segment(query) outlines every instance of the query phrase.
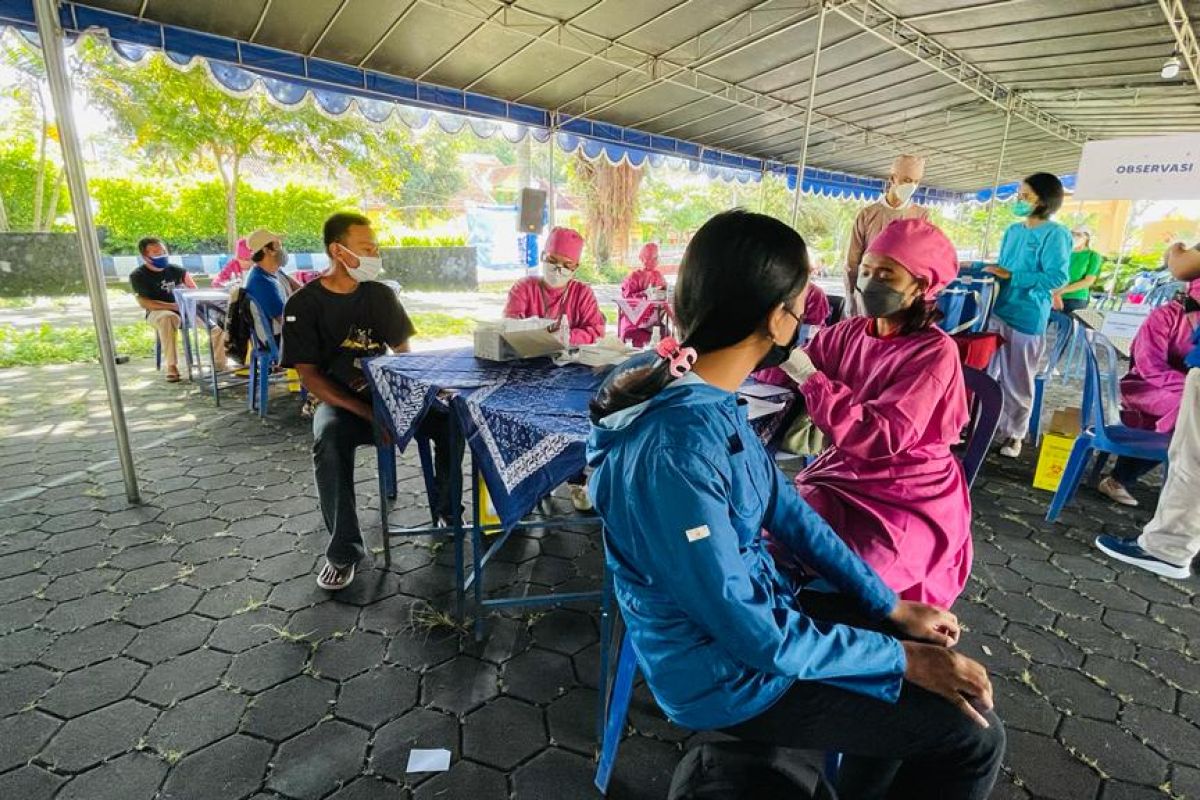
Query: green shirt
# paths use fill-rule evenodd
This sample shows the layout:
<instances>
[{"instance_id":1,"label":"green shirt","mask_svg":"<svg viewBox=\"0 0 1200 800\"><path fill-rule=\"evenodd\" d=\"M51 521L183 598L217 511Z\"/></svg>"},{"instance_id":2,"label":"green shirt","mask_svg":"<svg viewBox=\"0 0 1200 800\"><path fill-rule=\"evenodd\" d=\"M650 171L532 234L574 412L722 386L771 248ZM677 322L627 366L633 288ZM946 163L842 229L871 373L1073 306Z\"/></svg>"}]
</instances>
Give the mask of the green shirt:
<instances>
[{"instance_id":1,"label":"green shirt","mask_svg":"<svg viewBox=\"0 0 1200 800\"><path fill-rule=\"evenodd\" d=\"M1069 283L1074 283L1088 276L1099 276L1103 259L1101 253L1088 249L1080 251L1072 251L1069 263ZM1089 288L1083 288L1060 295L1064 299L1073 299L1086 300L1089 296Z\"/></svg>"}]
</instances>

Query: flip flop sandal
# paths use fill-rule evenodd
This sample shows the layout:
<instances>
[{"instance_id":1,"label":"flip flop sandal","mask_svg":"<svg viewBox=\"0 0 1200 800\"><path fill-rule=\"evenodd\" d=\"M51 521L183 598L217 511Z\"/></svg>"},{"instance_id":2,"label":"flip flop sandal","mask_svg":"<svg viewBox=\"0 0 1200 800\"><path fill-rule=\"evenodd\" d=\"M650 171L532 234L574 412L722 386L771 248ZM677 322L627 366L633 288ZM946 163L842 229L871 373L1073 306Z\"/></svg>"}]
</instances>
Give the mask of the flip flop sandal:
<instances>
[{"instance_id":1,"label":"flip flop sandal","mask_svg":"<svg viewBox=\"0 0 1200 800\"><path fill-rule=\"evenodd\" d=\"M335 567L327 561L316 581L319 588L330 591L336 591L346 588L353 580L355 576L355 568L353 564L341 569Z\"/></svg>"},{"instance_id":2,"label":"flip flop sandal","mask_svg":"<svg viewBox=\"0 0 1200 800\"><path fill-rule=\"evenodd\" d=\"M168 371L166 375L166 381L170 383L177 383L181 381L181 374L177 371Z\"/></svg>"}]
</instances>

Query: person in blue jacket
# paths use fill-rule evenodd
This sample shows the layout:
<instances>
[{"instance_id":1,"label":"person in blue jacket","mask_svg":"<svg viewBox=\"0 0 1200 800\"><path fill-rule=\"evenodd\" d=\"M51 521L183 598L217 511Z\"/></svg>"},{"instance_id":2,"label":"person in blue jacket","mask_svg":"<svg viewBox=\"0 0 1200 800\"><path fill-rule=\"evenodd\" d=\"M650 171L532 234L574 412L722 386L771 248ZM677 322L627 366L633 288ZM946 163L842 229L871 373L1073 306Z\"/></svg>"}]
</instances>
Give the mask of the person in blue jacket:
<instances>
[{"instance_id":1,"label":"person in blue jacket","mask_svg":"<svg viewBox=\"0 0 1200 800\"><path fill-rule=\"evenodd\" d=\"M1059 179L1050 173L1034 173L1022 182L1011 212L1024 219L1007 227L1001 242L998 264L984 269L999 279L999 291L988 328L1004 339L990 363L989 374L1000 383L1003 394L1003 408L998 428L1002 456L1018 458L1029 427L1036 371L1045 346L1045 337L1054 291L1069 282L1069 264L1073 244L1070 230L1051 219L1062 205L1065 190Z\"/></svg>"},{"instance_id":2,"label":"person in blue jacket","mask_svg":"<svg viewBox=\"0 0 1200 800\"><path fill-rule=\"evenodd\" d=\"M735 210L714 216L694 235L684 256L676 292L676 314L683 341L668 340L614 372L591 401L593 427L588 447L593 502L605 525L606 556L629 637L648 685L669 719L690 729L717 730L764 744L843 753L838 779L841 796L853 798L986 798L996 779L1004 751L1004 728L992 710L992 690L984 667L952 650L961 629L953 614L929 605L901 601L804 502L756 437L735 391L754 370L807 359L795 346L804 306L809 271L805 243L792 228L768 216ZM777 569L763 538L764 531L801 557L824 590L802 590Z\"/></svg>"}]
</instances>

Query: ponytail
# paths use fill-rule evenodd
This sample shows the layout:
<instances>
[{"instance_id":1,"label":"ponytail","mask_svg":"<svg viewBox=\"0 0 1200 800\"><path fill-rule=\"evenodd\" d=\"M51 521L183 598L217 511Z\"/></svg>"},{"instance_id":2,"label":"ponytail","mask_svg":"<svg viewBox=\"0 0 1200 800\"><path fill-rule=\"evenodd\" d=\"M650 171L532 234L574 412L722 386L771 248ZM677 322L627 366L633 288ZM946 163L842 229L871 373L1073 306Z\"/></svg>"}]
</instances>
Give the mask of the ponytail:
<instances>
[{"instance_id":1,"label":"ponytail","mask_svg":"<svg viewBox=\"0 0 1200 800\"><path fill-rule=\"evenodd\" d=\"M933 326L944 318L944 314L937 306L936 301L927 300L924 296L919 296L912 304L898 314L899 330L899 335L907 335L925 330Z\"/></svg>"},{"instance_id":2,"label":"ponytail","mask_svg":"<svg viewBox=\"0 0 1200 800\"><path fill-rule=\"evenodd\" d=\"M672 380L669 360L662 358L647 359L648 353L636 358L649 362L619 368L605 381L589 403L591 420L594 425L606 416L650 400L666 387Z\"/></svg>"}]
</instances>

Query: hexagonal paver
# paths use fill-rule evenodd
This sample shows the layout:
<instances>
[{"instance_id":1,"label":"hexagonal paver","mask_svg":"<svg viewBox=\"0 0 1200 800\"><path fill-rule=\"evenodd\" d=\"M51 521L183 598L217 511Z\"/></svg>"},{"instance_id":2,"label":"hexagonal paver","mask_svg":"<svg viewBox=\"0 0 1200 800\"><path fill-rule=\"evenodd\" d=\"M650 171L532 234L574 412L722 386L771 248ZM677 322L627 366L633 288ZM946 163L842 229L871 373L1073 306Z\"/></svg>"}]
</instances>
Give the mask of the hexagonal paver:
<instances>
[{"instance_id":1,"label":"hexagonal paver","mask_svg":"<svg viewBox=\"0 0 1200 800\"><path fill-rule=\"evenodd\" d=\"M251 795L262 783L271 756L272 746L266 742L242 735L234 735L182 759L170 772L159 796L160 800L210 800L215 797L224 800L241 800Z\"/></svg>"},{"instance_id":2,"label":"hexagonal paver","mask_svg":"<svg viewBox=\"0 0 1200 800\"><path fill-rule=\"evenodd\" d=\"M447 749L451 751L453 761L458 759L459 725L454 717L428 709L418 708L391 722L379 729L374 738L371 759L371 767L374 772L401 782L407 779L407 765L411 749Z\"/></svg>"},{"instance_id":3,"label":"hexagonal paver","mask_svg":"<svg viewBox=\"0 0 1200 800\"><path fill-rule=\"evenodd\" d=\"M232 660L232 656L205 648L201 648L156 665L149 671L133 692L134 696L162 706L167 706L217 686Z\"/></svg>"},{"instance_id":4,"label":"hexagonal paver","mask_svg":"<svg viewBox=\"0 0 1200 800\"><path fill-rule=\"evenodd\" d=\"M535 707L514 699L503 697L467 715L463 725L463 748L464 756L505 771L509 771L544 748L548 743L541 710Z\"/></svg>"},{"instance_id":5,"label":"hexagonal paver","mask_svg":"<svg viewBox=\"0 0 1200 800\"><path fill-rule=\"evenodd\" d=\"M1168 776L1168 762L1147 749L1140 741L1122 731L1116 725L1087 719L1069 718L1064 721L1059 737L1062 742L1083 756L1095 762L1103 772L1130 782L1156 787L1164 783Z\"/></svg>"},{"instance_id":6,"label":"hexagonal paver","mask_svg":"<svg viewBox=\"0 0 1200 800\"><path fill-rule=\"evenodd\" d=\"M568 655L572 655L599 640L598 634L591 616L581 612L565 609L557 609L547 613L533 625L534 642L541 647Z\"/></svg>"},{"instance_id":7,"label":"hexagonal paver","mask_svg":"<svg viewBox=\"0 0 1200 800\"><path fill-rule=\"evenodd\" d=\"M195 565L201 565L211 561L234 555L239 552L240 540L231 536L216 536L192 542L179 548L173 557L178 561ZM195 585L201 585L196 582L191 581Z\"/></svg>"},{"instance_id":8,"label":"hexagonal paver","mask_svg":"<svg viewBox=\"0 0 1200 800\"><path fill-rule=\"evenodd\" d=\"M1200 736L1196 736L1197 728L1177 715L1138 705L1130 705L1123 710L1121 717L1121 725L1137 736L1152 743L1155 749L1170 760L1194 767L1200 768Z\"/></svg>"},{"instance_id":9,"label":"hexagonal paver","mask_svg":"<svg viewBox=\"0 0 1200 800\"><path fill-rule=\"evenodd\" d=\"M316 558L311 554L292 552L265 559L256 564L250 573L251 578L271 583L280 583L290 579L308 575L312 575L315 581L315 570Z\"/></svg>"},{"instance_id":10,"label":"hexagonal paver","mask_svg":"<svg viewBox=\"0 0 1200 800\"><path fill-rule=\"evenodd\" d=\"M204 593L203 599L196 605L195 612L200 615L216 619L232 616L236 613L252 610L266 601L272 587L268 584L252 580L243 580L216 588L210 589Z\"/></svg>"},{"instance_id":11,"label":"hexagonal paver","mask_svg":"<svg viewBox=\"0 0 1200 800\"><path fill-rule=\"evenodd\" d=\"M57 678L53 672L37 665L25 664L0 677L0 717L14 713L31 704L56 682Z\"/></svg>"},{"instance_id":12,"label":"hexagonal paver","mask_svg":"<svg viewBox=\"0 0 1200 800\"><path fill-rule=\"evenodd\" d=\"M1155 676L1145 667L1135 662L1113 659L1103 655L1092 654L1088 656L1082 671L1105 686L1120 698L1131 700L1135 699L1140 704L1159 708L1169 711L1175 709L1176 690Z\"/></svg>"},{"instance_id":13,"label":"hexagonal paver","mask_svg":"<svg viewBox=\"0 0 1200 800\"><path fill-rule=\"evenodd\" d=\"M174 584L153 592L138 595L131 600L121 613L121 618L134 625L145 627L178 617L190 612L203 595L199 590L188 586Z\"/></svg>"},{"instance_id":14,"label":"hexagonal paver","mask_svg":"<svg viewBox=\"0 0 1200 800\"><path fill-rule=\"evenodd\" d=\"M39 756L43 761L65 771L78 772L118 754L131 750L158 714L150 707L133 700L128 699L76 718L66 723Z\"/></svg>"},{"instance_id":15,"label":"hexagonal paver","mask_svg":"<svg viewBox=\"0 0 1200 800\"><path fill-rule=\"evenodd\" d=\"M1155 647L1140 647L1136 661L1144 665L1152 672L1164 678L1185 691L1195 693L1200 691L1200 661L1188 658L1180 653L1158 649L1156 641ZM1195 646L1200 649L1200 643Z\"/></svg>"},{"instance_id":16,"label":"hexagonal paver","mask_svg":"<svg viewBox=\"0 0 1200 800\"><path fill-rule=\"evenodd\" d=\"M121 592L132 595L159 590L167 587L176 582L186 571L182 564L169 561L150 565L127 572L114 583L116 589Z\"/></svg>"},{"instance_id":17,"label":"hexagonal paver","mask_svg":"<svg viewBox=\"0 0 1200 800\"><path fill-rule=\"evenodd\" d=\"M371 670L344 683L337 701L336 714L340 717L374 728L412 708L417 699L419 679L416 674L395 666L385 665Z\"/></svg>"},{"instance_id":18,"label":"hexagonal paver","mask_svg":"<svg viewBox=\"0 0 1200 800\"><path fill-rule=\"evenodd\" d=\"M108 592L100 592L58 604L41 622L44 627L59 632L65 632L87 627L112 618L121 610L129 599L119 594Z\"/></svg>"},{"instance_id":19,"label":"hexagonal paver","mask_svg":"<svg viewBox=\"0 0 1200 800\"><path fill-rule=\"evenodd\" d=\"M468 656L460 656L455 659L430 670L423 681L422 703L461 715L497 696L497 671L495 667Z\"/></svg>"},{"instance_id":20,"label":"hexagonal paver","mask_svg":"<svg viewBox=\"0 0 1200 800\"><path fill-rule=\"evenodd\" d=\"M673 772L682 754L674 745L641 736L630 736L623 742L620 753L621 757L615 767L610 788L611 796L636 795L646 797L662 797L666 796ZM816 766L820 767L819 760Z\"/></svg>"},{"instance_id":21,"label":"hexagonal paver","mask_svg":"<svg viewBox=\"0 0 1200 800\"><path fill-rule=\"evenodd\" d=\"M525 800L557 800L561 798L590 797L595 791L590 779L593 771L590 759L561 750L548 749L530 762L517 769L512 776L514 795Z\"/></svg>"},{"instance_id":22,"label":"hexagonal paver","mask_svg":"<svg viewBox=\"0 0 1200 800\"><path fill-rule=\"evenodd\" d=\"M388 783L376 777L364 776L356 779L329 797L328 800L402 800L406 796L402 788L394 784ZM486 800L488 799L475 795L472 800ZM460 796L464 795L446 795L445 797Z\"/></svg>"},{"instance_id":23,"label":"hexagonal paver","mask_svg":"<svg viewBox=\"0 0 1200 800\"><path fill-rule=\"evenodd\" d=\"M198 566L186 579L189 584L204 589L209 589L233 583L246 578L254 563L251 559L234 556L209 561Z\"/></svg>"},{"instance_id":24,"label":"hexagonal paver","mask_svg":"<svg viewBox=\"0 0 1200 800\"><path fill-rule=\"evenodd\" d=\"M40 707L60 717L69 718L91 711L123 698L138 684L146 670L144 666L126 658L119 657L64 675L61 680L44 695L38 703Z\"/></svg>"},{"instance_id":25,"label":"hexagonal paver","mask_svg":"<svg viewBox=\"0 0 1200 800\"><path fill-rule=\"evenodd\" d=\"M531 649L512 658L505 664L503 681L505 693L535 703L546 703L563 694L575 685L575 676L571 659L567 656L538 648Z\"/></svg>"},{"instance_id":26,"label":"hexagonal paver","mask_svg":"<svg viewBox=\"0 0 1200 800\"><path fill-rule=\"evenodd\" d=\"M1 775L0 776L0 797L9 798L19 798L23 800L50 800L66 778L52 773L36 765L28 765Z\"/></svg>"},{"instance_id":27,"label":"hexagonal paver","mask_svg":"<svg viewBox=\"0 0 1200 800\"><path fill-rule=\"evenodd\" d=\"M339 721L328 721L282 744L274 760L274 767L266 785L271 789L302 800L316 800L328 794L341 783L359 774L364 766L368 736L364 730Z\"/></svg>"},{"instance_id":28,"label":"hexagonal paver","mask_svg":"<svg viewBox=\"0 0 1200 800\"><path fill-rule=\"evenodd\" d=\"M596 732L594 723L598 700L597 691L590 689L578 688L557 699L548 706L546 713L550 737L559 745L591 756L596 743Z\"/></svg>"},{"instance_id":29,"label":"hexagonal paver","mask_svg":"<svg viewBox=\"0 0 1200 800\"><path fill-rule=\"evenodd\" d=\"M254 610L225 619L218 623L208 641L210 647L232 653L241 652L276 638L276 631L284 629L287 619L286 614L275 609L259 608Z\"/></svg>"},{"instance_id":30,"label":"hexagonal paver","mask_svg":"<svg viewBox=\"0 0 1200 800\"><path fill-rule=\"evenodd\" d=\"M25 628L36 623L46 616L53 608L53 604L46 600L34 597L29 597L4 606L4 612L0 617L0 635Z\"/></svg>"},{"instance_id":31,"label":"hexagonal paver","mask_svg":"<svg viewBox=\"0 0 1200 800\"><path fill-rule=\"evenodd\" d=\"M246 732L276 741L281 741L313 726L331 712L336 694L336 684L302 675L288 681L258 695L245 717L242 728Z\"/></svg>"},{"instance_id":32,"label":"hexagonal paver","mask_svg":"<svg viewBox=\"0 0 1200 800\"><path fill-rule=\"evenodd\" d=\"M221 739L237 730L242 714L248 701L246 697L221 688L215 688L183 701L165 711L154 724L147 735L148 742L161 753L187 754Z\"/></svg>"},{"instance_id":33,"label":"hexagonal paver","mask_svg":"<svg viewBox=\"0 0 1200 800\"><path fill-rule=\"evenodd\" d=\"M322 676L342 681L380 665L383 660L387 644L386 640L378 634L356 631L344 637L328 639L320 643L313 658L313 669Z\"/></svg>"},{"instance_id":34,"label":"hexagonal paver","mask_svg":"<svg viewBox=\"0 0 1200 800\"><path fill-rule=\"evenodd\" d=\"M109 658L113 655L122 652L138 631L131 626L118 622L106 622L95 626L60 636L39 659L46 665L59 670L70 671Z\"/></svg>"},{"instance_id":35,"label":"hexagonal paver","mask_svg":"<svg viewBox=\"0 0 1200 800\"><path fill-rule=\"evenodd\" d=\"M426 670L457 656L460 650L460 640L457 632L440 629L424 631L410 629L393 635L386 658L391 662L416 670Z\"/></svg>"},{"instance_id":36,"label":"hexagonal paver","mask_svg":"<svg viewBox=\"0 0 1200 800\"><path fill-rule=\"evenodd\" d=\"M188 614L159 623L142 630L126 650L129 655L152 664L160 663L181 654L194 650L203 644L215 626L212 621L194 614Z\"/></svg>"},{"instance_id":37,"label":"hexagonal paver","mask_svg":"<svg viewBox=\"0 0 1200 800\"><path fill-rule=\"evenodd\" d=\"M305 636L309 641L317 642L333 636L349 634L356 627L359 611L359 607L329 601L294 613L288 623L289 630L296 634Z\"/></svg>"},{"instance_id":38,"label":"hexagonal paver","mask_svg":"<svg viewBox=\"0 0 1200 800\"><path fill-rule=\"evenodd\" d=\"M153 797L167 770L167 765L161 760L145 753L133 752L124 755L76 777L63 787L57 796L58 800L128 800Z\"/></svg>"},{"instance_id":39,"label":"hexagonal paver","mask_svg":"<svg viewBox=\"0 0 1200 800\"><path fill-rule=\"evenodd\" d=\"M414 800L443 800L443 798L472 798L472 800L504 800L508 798L507 782L504 774L500 772L469 761L460 761L453 764L448 772L436 775L416 789L413 795Z\"/></svg>"},{"instance_id":40,"label":"hexagonal paver","mask_svg":"<svg viewBox=\"0 0 1200 800\"><path fill-rule=\"evenodd\" d=\"M1097 685L1085 675L1077 671L1046 664L1034 664L1030 670L1034 684L1042 694L1058 708L1083 716L1103 720L1116 720L1120 701L1107 690Z\"/></svg>"},{"instance_id":41,"label":"hexagonal paver","mask_svg":"<svg viewBox=\"0 0 1200 800\"><path fill-rule=\"evenodd\" d=\"M58 729L62 723L38 711L27 711L22 713L0 718L0 742L4 743L0 750L0 774L31 760Z\"/></svg>"},{"instance_id":42,"label":"hexagonal paver","mask_svg":"<svg viewBox=\"0 0 1200 800\"><path fill-rule=\"evenodd\" d=\"M226 674L226 680L239 689L253 693L257 693L298 675L303 671L310 651L304 643L281 640L276 640L237 655Z\"/></svg>"}]
</instances>

